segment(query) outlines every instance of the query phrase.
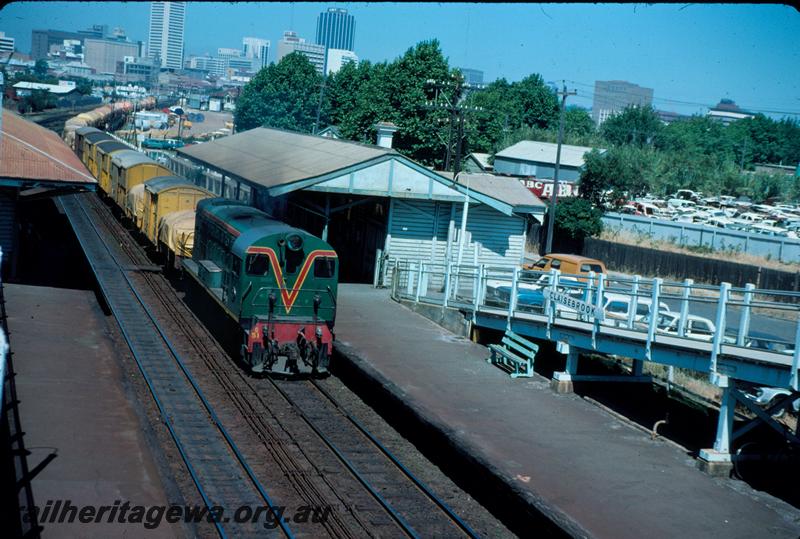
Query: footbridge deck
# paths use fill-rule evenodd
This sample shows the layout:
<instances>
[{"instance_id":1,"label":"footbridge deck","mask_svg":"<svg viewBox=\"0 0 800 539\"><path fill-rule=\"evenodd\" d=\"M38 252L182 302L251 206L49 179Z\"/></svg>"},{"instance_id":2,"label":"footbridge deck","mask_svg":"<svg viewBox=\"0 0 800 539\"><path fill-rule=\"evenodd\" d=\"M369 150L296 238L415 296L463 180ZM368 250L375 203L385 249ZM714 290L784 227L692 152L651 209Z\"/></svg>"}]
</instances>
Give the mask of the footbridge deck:
<instances>
[{"instance_id":1,"label":"footbridge deck","mask_svg":"<svg viewBox=\"0 0 800 539\"><path fill-rule=\"evenodd\" d=\"M737 289L726 283L716 286L621 275L567 275L555 270L549 272L529 271L513 267L489 267L481 265L441 265L422 262L394 261L384 266L385 273L376 280L391 284L393 298L430 303L463 311L473 327L510 331L529 338L552 341L567 357L565 370L554 374L554 387L569 391L573 381L651 381L643 372L647 362L666 366L671 379L673 368L688 369L706 377L723 392L715 447L701 451L701 460L728 466L732 441L755 426L751 424L732 432L736 402L799 444L800 438L770 417L779 410L790 406L798 396L798 369L800 365L800 293L757 289L752 285ZM578 356L589 352L632 358L634 366L632 376L601 377L577 375ZM786 389L790 394L765 411L741 391L751 386L769 386Z\"/></svg>"}]
</instances>

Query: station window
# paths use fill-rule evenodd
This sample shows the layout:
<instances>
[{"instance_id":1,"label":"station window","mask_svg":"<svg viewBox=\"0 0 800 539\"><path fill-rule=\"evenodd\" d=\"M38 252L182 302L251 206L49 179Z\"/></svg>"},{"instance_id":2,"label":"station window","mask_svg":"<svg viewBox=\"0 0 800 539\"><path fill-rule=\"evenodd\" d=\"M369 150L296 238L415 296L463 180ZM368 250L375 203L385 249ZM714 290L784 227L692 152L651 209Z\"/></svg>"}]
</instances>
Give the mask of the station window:
<instances>
[{"instance_id":1,"label":"station window","mask_svg":"<svg viewBox=\"0 0 800 539\"><path fill-rule=\"evenodd\" d=\"M315 259L314 263L314 277L319 278L332 278L335 273L336 259L329 257L323 257Z\"/></svg>"},{"instance_id":2,"label":"station window","mask_svg":"<svg viewBox=\"0 0 800 539\"><path fill-rule=\"evenodd\" d=\"M266 254L248 254L246 260L246 273L249 275L267 275L269 270L269 260Z\"/></svg>"}]
</instances>

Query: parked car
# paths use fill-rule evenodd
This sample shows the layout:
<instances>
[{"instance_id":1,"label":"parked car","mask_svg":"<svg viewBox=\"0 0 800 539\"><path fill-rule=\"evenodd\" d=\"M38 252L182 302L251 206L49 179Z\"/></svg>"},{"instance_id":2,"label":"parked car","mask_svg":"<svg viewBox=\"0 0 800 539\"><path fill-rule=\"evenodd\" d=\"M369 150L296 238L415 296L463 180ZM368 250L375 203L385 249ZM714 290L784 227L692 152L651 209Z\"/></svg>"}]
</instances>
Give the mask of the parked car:
<instances>
[{"instance_id":1,"label":"parked car","mask_svg":"<svg viewBox=\"0 0 800 539\"><path fill-rule=\"evenodd\" d=\"M533 264L523 265L523 269L536 270L546 272L552 269L559 269L563 275L588 275L590 272L607 274L606 268L603 262L599 260L572 254L551 253L544 256Z\"/></svg>"},{"instance_id":2,"label":"parked car","mask_svg":"<svg viewBox=\"0 0 800 539\"><path fill-rule=\"evenodd\" d=\"M775 399L792 395L791 391L787 389L770 387L756 387L751 390L744 393L745 397L762 407L767 408L774 404ZM800 412L800 396L792 402L791 407L795 413ZM785 409L773 415L773 417L781 417L784 413Z\"/></svg>"},{"instance_id":3,"label":"parked car","mask_svg":"<svg viewBox=\"0 0 800 539\"><path fill-rule=\"evenodd\" d=\"M714 323L710 319L695 315L688 314L687 318L684 336L688 338L696 339L710 342L716 332L716 328ZM656 332L672 335L678 335L678 328L680 321L680 313L666 311L660 311L656 323ZM646 324L649 319L642 321Z\"/></svg>"},{"instance_id":4,"label":"parked car","mask_svg":"<svg viewBox=\"0 0 800 539\"><path fill-rule=\"evenodd\" d=\"M612 326L627 326L630 311L633 298L631 295L614 293L606 293L604 304L605 319L602 324ZM641 325L650 315L652 302L650 298L644 297L637 297L634 318L634 327L641 330ZM669 306L663 302L659 302L658 309L659 314L671 312Z\"/></svg>"}]
</instances>

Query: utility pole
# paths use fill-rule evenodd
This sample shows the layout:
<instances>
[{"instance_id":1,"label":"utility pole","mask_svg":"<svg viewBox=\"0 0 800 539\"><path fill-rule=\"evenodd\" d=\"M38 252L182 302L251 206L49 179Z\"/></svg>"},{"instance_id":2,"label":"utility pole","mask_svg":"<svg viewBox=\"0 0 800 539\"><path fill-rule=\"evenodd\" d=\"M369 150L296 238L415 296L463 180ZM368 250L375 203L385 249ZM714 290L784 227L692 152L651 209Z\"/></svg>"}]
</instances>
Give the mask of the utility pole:
<instances>
[{"instance_id":1,"label":"utility pole","mask_svg":"<svg viewBox=\"0 0 800 539\"><path fill-rule=\"evenodd\" d=\"M553 184L553 191L550 200L548 212L548 225L545 254L550 253L552 249L552 244L556 206L556 199L558 194L559 184L559 175L561 151L563 136L566 98L570 95L578 95L575 90L568 92L564 81L562 80L563 90L556 93L562 97L560 108L560 112L559 127L557 143L557 150Z\"/></svg>"},{"instance_id":2,"label":"utility pole","mask_svg":"<svg viewBox=\"0 0 800 539\"><path fill-rule=\"evenodd\" d=\"M320 118L321 114L321 109L324 93L327 77L323 74L323 80L320 87L320 91L317 110L315 123L313 129L312 134L317 134L319 127Z\"/></svg>"},{"instance_id":3,"label":"utility pole","mask_svg":"<svg viewBox=\"0 0 800 539\"><path fill-rule=\"evenodd\" d=\"M465 106L463 102L468 92L482 89L481 87L465 83L460 79L453 81L437 81L430 78L425 84L435 89L434 101L427 101L423 108L430 110L440 109L450 113L447 147L444 163L445 170L450 170L452 163L454 175L460 172L464 125L466 114L483 110L481 107ZM455 151L453 147L453 132L456 132ZM455 152L455 160L451 157ZM443 90L451 90L449 92Z\"/></svg>"}]
</instances>

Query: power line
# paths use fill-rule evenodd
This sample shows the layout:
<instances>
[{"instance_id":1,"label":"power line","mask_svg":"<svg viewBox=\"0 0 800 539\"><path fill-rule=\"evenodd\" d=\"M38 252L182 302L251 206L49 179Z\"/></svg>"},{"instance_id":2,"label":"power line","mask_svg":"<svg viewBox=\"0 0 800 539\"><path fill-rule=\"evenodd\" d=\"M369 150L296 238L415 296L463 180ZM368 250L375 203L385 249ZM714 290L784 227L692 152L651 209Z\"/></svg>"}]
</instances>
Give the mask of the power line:
<instances>
[{"instance_id":1,"label":"power line","mask_svg":"<svg viewBox=\"0 0 800 539\"><path fill-rule=\"evenodd\" d=\"M796 115L800 115L800 111L794 111L776 110L771 108L767 108L759 106L753 107L742 105L743 112L761 112L779 114ZM713 108L707 103L703 103L676 99L664 97L654 97L651 100L672 104L698 106L706 108ZM594 89L595 85L572 80L567 81L575 85ZM626 104L625 98L610 96L603 96L609 98L609 100L618 104ZM619 91L613 93L617 95L621 94L633 97L640 97L642 95L627 91ZM596 94L593 91L585 96L583 94L581 97L590 97L594 98Z\"/></svg>"}]
</instances>

